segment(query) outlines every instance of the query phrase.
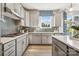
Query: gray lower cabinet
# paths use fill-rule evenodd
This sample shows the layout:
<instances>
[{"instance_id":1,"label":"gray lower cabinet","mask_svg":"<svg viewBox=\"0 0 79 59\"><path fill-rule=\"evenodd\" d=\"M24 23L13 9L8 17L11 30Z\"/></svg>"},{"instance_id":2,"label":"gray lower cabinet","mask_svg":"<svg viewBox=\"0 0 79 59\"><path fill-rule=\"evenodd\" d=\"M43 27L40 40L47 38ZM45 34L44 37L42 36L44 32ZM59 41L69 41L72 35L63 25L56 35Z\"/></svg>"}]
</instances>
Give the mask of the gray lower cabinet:
<instances>
[{"instance_id":1,"label":"gray lower cabinet","mask_svg":"<svg viewBox=\"0 0 79 59\"><path fill-rule=\"evenodd\" d=\"M52 46L53 44L52 48L53 46L52 52L53 50L52 55L59 56L79 56L79 52L78 52L72 48L60 41L53 37L52 38Z\"/></svg>"},{"instance_id":2,"label":"gray lower cabinet","mask_svg":"<svg viewBox=\"0 0 79 59\"><path fill-rule=\"evenodd\" d=\"M0 44L0 56L2 56L2 44Z\"/></svg>"},{"instance_id":3,"label":"gray lower cabinet","mask_svg":"<svg viewBox=\"0 0 79 59\"><path fill-rule=\"evenodd\" d=\"M2 55L5 56L15 56L15 40L14 40L12 41L11 41L2 45L2 51L3 49Z\"/></svg>"},{"instance_id":4,"label":"gray lower cabinet","mask_svg":"<svg viewBox=\"0 0 79 59\"><path fill-rule=\"evenodd\" d=\"M23 48L23 52L24 52L28 45L27 43L28 43L27 39L28 40L26 35L25 34L22 38L23 40L23 44L22 42Z\"/></svg>"},{"instance_id":5,"label":"gray lower cabinet","mask_svg":"<svg viewBox=\"0 0 79 59\"><path fill-rule=\"evenodd\" d=\"M0 56L21 56L23 54L29 43L28 44L28 39L26 34L23 35L13 40L3 44L0 43Z\"/></svg>"},{"instance_id":6,"label":"gray lower cabinet","mask_svg":"<svg viewBox=\"0 0 79 59\"><path fill-rule=\"evenodd\" d=\"M16 39L16 44L17 42L16 47L16 56L20 56L24 54L23 53L27 47L28 46L28 42L27 37L28 36L24 35Z\"/></svg>"},{"instance_id":7,"label":"gray lower cabinet","mask_svg":"<svg viewBox=\"0 0 79 59\"><path fill-rule=\"evenodd\" d=\"M30 34L30 44L41 44L41 38L42 40L41 35L39 32L38 34L36 33L32 34Z\"/></svg>"},{"instance_id":8,"label":"gray lower cabinet","mask_svg":"<svg viewBox=\"0 0 79 59\"><path fill-rule=\"evenodd\" d=\"M20 37L21 38L17 38L16 41L17 45L16 43L16 54L17 56L21 56L22 54L22 38Z\"/></svg>"},{"instance_id":9,"label":"gray lower cabinet","mask_svg":"<svg viewBox=\"0 0 79 59\"><path fill-rule=\"evenodd\" d=\"M30 35L30 44L52 44L52 38L51 38L50 34L45 33L47 34L43 33L33 33L31 34Z\"/></svg>"},{"instance_id":10,"label":"gray lower cabinet","mask_svg":"<svg viewBox=\"0 0 79 59\"><path fill-rule=\"evenodd\" d=\"M42 44L52 44L52 39L51 34L42 34Z\"/></svg>"},{"instance_id":11,"label":"gray lower cabinet","mask_svg":"<svg viewBox=\"0 0 79 59\"><path fill-rule=\"evenodd\" d=\"M56 56L66 56L66 53L61 50L58 46L55 46L55 50Z\"/></svg>"}]
</instances>

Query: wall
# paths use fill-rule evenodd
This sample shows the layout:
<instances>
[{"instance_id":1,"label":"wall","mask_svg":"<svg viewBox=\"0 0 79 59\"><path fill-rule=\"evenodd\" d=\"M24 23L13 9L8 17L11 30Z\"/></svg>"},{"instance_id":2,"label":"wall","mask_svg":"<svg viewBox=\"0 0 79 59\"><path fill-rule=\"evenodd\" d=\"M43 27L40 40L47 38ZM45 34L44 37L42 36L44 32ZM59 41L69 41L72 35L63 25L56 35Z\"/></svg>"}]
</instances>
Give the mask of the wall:
<instances>
[{"instance_id":1,"label":"wall","mask_svg":"<svg viewBox=\"0 0 79 59\"><path fill-rule=\"evenodd\" d=\"M12 20L12 19L8 17L4 17L3 21L1 23L1 35L11 34L16 32L17 25L16 27L14 20Z\"/></svg>"}]
</instances>

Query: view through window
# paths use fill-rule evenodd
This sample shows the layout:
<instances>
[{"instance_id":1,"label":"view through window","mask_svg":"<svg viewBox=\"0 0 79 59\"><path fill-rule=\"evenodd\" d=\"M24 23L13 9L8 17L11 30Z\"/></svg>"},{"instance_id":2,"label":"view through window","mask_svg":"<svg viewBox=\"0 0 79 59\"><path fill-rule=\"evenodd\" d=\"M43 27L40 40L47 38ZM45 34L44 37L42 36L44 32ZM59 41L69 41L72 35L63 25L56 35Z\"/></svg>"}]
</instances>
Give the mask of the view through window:
<instances>
[{"instance_id":1,"label":"view through window","mask_svg":"<svg viewBox=\"0 0 79 59\"><path fill-rule=\"evenodd\" d=\"M41 20L41 27L46 28L50 28L51 26L51 16L40 16Z\"/></svg>"}]
</instances>

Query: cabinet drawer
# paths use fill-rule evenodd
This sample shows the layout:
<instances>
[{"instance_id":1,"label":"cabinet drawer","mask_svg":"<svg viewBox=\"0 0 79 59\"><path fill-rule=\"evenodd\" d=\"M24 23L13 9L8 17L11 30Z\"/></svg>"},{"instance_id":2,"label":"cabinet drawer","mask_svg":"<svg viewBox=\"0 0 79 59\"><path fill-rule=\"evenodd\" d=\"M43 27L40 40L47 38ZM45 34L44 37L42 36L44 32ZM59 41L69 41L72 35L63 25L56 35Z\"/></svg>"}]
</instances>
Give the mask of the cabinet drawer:
<instances>
[{"instance_id":1,"label":"cabinet drawer","mask_svg":"<svg viewBox=\"0 0 79 59\"><path fill-rule=\"evenodd\" d=\"M6 50L13 46L15 46L15 41L15 40L8 43L4 44L4 50Z\"/></svg>"},{"instance_id":2,"label":"cabinet drawer","mask_svg":"<svg viewBox=\"0 0 79 59\"><path fill-rule=\"evenodd\" d=\"M8 56L15 56L15 50L13 53Z\"/></svg>"},{"instance_id":3,"label":"cabinet drawer","mask_svg":"<svg viewBox=\"0 0 79 59\"><path fill-rule=\"evenodd\" d=\"M78 54L79 55L76 51L70 48L69 49L69 55L72 55L70 56Z\"/></svg>"},{"instance_id":4,"label":"cabinet drawer","mask_svg":"<svg viewBox=\"0 0 79 59\"><path fill-rule=\"evenodd\" d=\"M62 50L66 52L67 50L67 46L61 42L54 38L53 41L54 43L62 49L64 49Z\"/></svg>"},{"instance_id":5,"label":"cabinet drawer","mask_svg":"<svg viewBox=\"0 0 79 59\"><path fill-rule=\"evenodd\" d=\"M66 53L61 50L61 49L56 46L56 55L59 56L66 56Z\"/></svg>"},{"instance_id":6,"label":"cabinet drawer","mask_svg":"<svg viewBox=\"0 0 79 59\"><path fill-rule=\"evenodd\" d=\"M14 46L9 49L5 51L4 52L4 56L8 56L14 52L15 52L15 46ZM14 55L15 55L15 54L14 53Z\"/></svg>"}]
</instances>

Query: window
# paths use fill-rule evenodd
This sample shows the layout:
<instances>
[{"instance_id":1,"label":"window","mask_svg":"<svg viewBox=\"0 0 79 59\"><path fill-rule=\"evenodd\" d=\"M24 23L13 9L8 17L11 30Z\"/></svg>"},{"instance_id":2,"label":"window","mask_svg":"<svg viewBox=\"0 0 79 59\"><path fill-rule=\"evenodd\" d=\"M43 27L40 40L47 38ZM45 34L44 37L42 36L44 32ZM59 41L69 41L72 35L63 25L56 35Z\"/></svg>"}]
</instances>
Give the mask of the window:
<instances>
[{"instance_id":1,"label":"window","mask_svg":"<svg viewBox=\"0 0 79 59\"><path fill-rule=\"evenodd\" d=\"M41 10L40 15L39 21L40 19L39 26L42 28L51 28L51 24L54 23L52 21L53 17L50 11L42 11Z\"/></svg>"},{"instance_id":2,"label":"window","mask_svg":"<svg viewBox=\"0 0 79 59\"><path fill-rule=\"evenodd\" d=\"M51 28L51 17L53 16L40 16L40 21L41 19L40 23L42 24L40 24L41 28Z\"/></svg>"}]
</instances>

